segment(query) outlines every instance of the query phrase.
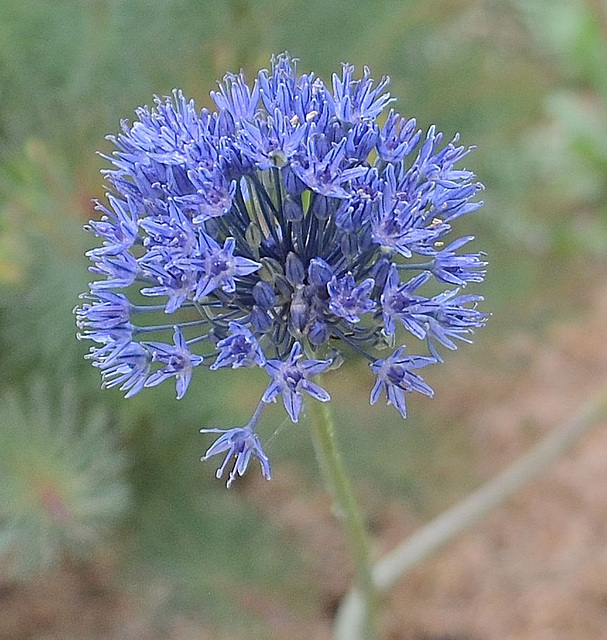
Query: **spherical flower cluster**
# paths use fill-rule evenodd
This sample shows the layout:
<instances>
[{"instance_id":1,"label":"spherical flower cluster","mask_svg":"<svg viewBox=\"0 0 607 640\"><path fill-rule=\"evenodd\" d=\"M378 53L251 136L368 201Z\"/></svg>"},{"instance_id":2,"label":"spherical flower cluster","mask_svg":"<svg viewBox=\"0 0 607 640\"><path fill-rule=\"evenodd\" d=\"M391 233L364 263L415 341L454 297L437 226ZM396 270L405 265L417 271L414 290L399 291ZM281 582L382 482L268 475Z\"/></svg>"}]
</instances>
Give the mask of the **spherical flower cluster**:
<instances>
[{"instance_id":1,"label":"spherical flower cluster","mask_svg":"<svg viewBox=\"0 0 607 640\"><path fill-rule=\"evenodd\" d=\"M331 396L311 378L342 363L344 353L356 352L369 360L376 382L370 397L374 404L383 393L405 418L405 392L433 393L416 370L441 361L438 344L452 350L487 318L476 308L481 296L460 294L460 288L483 279L485 262L481 253L459 253L471 236L445 242L456 219L481 207L473 199L482 187L471 172L454 166L470 151L453 141L445 145L433 126L423 136L415 121L386 108L393 100L387 92L388 78L374 85L367 68L359 79L347 64L329 87L313 74L298 75L294 59L282 54L249 85L242 74L228 74L213 96L217 111L199 110L179 92L157 101L154 109L139 108L134 124L123 123L106 177L111 188L100 218L88 227L102 242L88 254L100 279L92 283L76 315L81 337L94 341L89 357L101 371L105 387L119 387L127 397L175 377L178 399L185 395L195 367L264 368L270 380L250 423L241 428L201 430L222 433L204 457L227 452L218 477L231 465L228 484L244 473L252 456L259 460L264 476L270 478L270 464L254 431L263 408L280 397L292 422L299 420L305 393L324 403ZM407 354L397 335L401 330L426 345L427 355Z\"/></svg>"}]
</instances>

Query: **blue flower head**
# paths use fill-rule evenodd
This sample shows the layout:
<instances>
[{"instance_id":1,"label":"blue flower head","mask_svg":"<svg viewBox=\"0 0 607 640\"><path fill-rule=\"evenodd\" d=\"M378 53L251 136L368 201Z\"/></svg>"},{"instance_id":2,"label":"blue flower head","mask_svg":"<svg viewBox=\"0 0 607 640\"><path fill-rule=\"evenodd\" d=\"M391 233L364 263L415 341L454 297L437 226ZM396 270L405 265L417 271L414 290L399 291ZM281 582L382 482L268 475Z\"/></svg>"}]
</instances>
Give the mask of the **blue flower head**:
<instances>
[{"instance_id":1,"label":"blue flower head","mask_svg":"<svg viewBox=\"0 0 607 640\"><path fill-rule=\"evenodd\" d=\"M285 54L273 58L270 70L261 70L251 85L242 74L228 74L212 97L217 110L199 110L179 92L137 111L134 123L124 123L109 161L107 206L99 205L102 216L86 228L99 238L99 246L88 252L97 278L76 314L80 337L93 341L89 356L101 371L105 387L118 387L129 396L173 378L179 399L185 395L195 368L264 369L269 381L251 421L244 427L202 430L221 434L204 458L226 453L219 476L231 465L228 486L256 457L266 478L271 468L255 429L264 407L280 398L291 421L299 421L305 395L326 403L331 397L313 378L339 365L347 354L357 353L369 360L376 382L370 395L373 404L383 395L405 417L405 394L414 391L430 396L432 392L416 370L441 361L440 348L453 349L487 320L477 308L482 296L461 292L470 283L482 283L486 265L482 252L464 253L473 237L451 237L456 219L482 206L475 198L482 186L471 172L460 166L470 150L453 141L445 143L433 125L424 135L413 120L385 108L395 100L387 93L388 77L375 84L367 67L360 78L349 64L327 85L313 74L299 74L296 61ZM411 336L427 354L406 353L399 334ZM393 353L379 357L388 344ZM164 314L170 322L155 324Z\"/></svg>"}]
</instances>

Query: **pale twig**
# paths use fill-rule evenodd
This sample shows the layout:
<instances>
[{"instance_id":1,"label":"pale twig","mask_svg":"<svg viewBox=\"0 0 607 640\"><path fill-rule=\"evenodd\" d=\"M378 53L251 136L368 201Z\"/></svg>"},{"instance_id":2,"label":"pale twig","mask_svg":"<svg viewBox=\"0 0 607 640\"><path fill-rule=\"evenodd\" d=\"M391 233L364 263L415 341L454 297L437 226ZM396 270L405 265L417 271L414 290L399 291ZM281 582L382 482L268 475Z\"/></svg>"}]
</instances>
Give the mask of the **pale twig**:
<instances>
[{"instance_id":1,"label":"pale twig","mask_svg":"<svg viewBox=\"0 0 607 640\"><path fill-rule=\"evenodd\" d=\"M577 415L554 429L528 452L501 473L454 506L448 509L404 541L375 564L371 572L378 592L385 593L408 572L456 537L489 512L504 502L564 454L600 419L607 409L607 390L603 389L585 404ZM358 592L353 588L343 601L338 611L335 623L335 636L337 640L365 640L361 632L361 616L364 606Z\"/></svg>"}]
</instances>

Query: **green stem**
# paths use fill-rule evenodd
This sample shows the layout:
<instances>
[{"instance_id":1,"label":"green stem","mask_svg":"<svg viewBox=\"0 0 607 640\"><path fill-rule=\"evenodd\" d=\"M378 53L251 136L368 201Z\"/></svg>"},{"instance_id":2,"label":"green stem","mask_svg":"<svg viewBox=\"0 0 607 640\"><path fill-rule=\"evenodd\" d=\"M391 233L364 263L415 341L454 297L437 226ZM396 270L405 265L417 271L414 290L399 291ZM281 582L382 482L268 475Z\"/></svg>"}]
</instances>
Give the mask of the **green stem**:
<instances>
[{"instance_id":1,"label":"green stem","mask_svg":"<svg viewBox=\"0 0 607 640\"><path fill-rule=\"evenodd\" d=\"M315 401L310 404L313 416L313 440L318 461L335 503L336 515L344 528L351 556L355 566L357 591L361 594L362 614L363 622L360 629L362 633L356 637L352 636L350 640L374 640L377 636L377 617L378 595L371 573L370 541L349 480L346 474L341 455L337 447L334 425L328 404Z\"/></svg>"}]
</instances>

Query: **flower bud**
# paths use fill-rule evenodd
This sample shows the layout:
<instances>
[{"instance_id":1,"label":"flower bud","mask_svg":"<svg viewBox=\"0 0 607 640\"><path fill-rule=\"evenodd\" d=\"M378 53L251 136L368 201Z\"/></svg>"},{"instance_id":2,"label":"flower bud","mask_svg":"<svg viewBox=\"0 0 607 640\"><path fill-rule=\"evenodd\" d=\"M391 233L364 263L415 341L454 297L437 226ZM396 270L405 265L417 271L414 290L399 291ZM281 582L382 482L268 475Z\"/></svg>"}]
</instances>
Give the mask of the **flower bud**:
<instances>
[{"instance_id":1,"label":"flower bud","mask_svg":"<svg viewBox=\"0 0 607 640\"><path fill-rule=\"evenodd\" d=\"M390 270L390 262L387 258L382 258L376 262L372 269L370 274L375 281L375 285L377 290L383 290Z\"/></svg>"},{"instance_id":2,"label":"flower bud","mask_svg":"<svg viewBox=\"0 0 607 640\"><path fill-rule=\"evenodd\" d=\"M292 296L292 301L290 307L290 313L289 322L291 331L296 334L301 334L308 321L309 315L309 309L304 297L302 289L297 289Z\"/></svg>"},{"instance_id":3,"label":"flower bud","mask_svg":"<svg viewBox=\"0 0 607 640\"><path fill-rule=\"evenodd\" d=\"M352 234L344 234L341 239L341 248L342 252L346 257L351 258L357 254L358 247L357 246L357 239L356 235Z\"/></svg>"},{"instance_id":4,"label":"flower bud","mask_svg":"<svg viewBox=\"0 0 607 640\"><path fill-rule=\"evenodd\" d=\"M269 330L272 326L272 319L268 312L263 310L258 306L254 304L250 317L250 321L255 330L261 332L265 332Z\"/></svg>"},{"instance_id":5,"label":"flower bud","mask_svg":"<svg viewBox=\"0 0 607 640\"><path fill-rule=\"evenodd\" d=\"M267 310L273 307L276 303L276 296L272 287L267 282L259 281L253 288L253 297L255 301L262 309Z\"/></svg>"},{"instance_id":6,"label":"flower bud","mask_svg":"<svg viewBox=\"0 0 607 640\"><path fill-rule=\"evenodd\" d=\"M283 176L285 189L288 194L295 196L300 195L306 188L305 183L296 176L289 165L287 165L281 169L281 171Z\"/></svg>"},{"instance_id":7,"label":"flower bud","mask_svg":"<svg viewBox=\"0 0 607 640\"><path fill-rule=\"evenodd\" d=\"M284 216L287 221L298 221L302 220L304 215L302 206L300 201L296 200L289 196L284 200Z\"/></svg>"},{"instance_id":8,"label":"flower bud","mask_svg":"<svg viewBox=\"0 0 607 640\"><path fill-rule=\"evenodd\" d=\"M330 281L333 276L333 271L329 264L323 258L313 258L310 262L308 269L308 277L311 284L324 287Z\"/></svg>"},{"instance_id":9,"label":"flower bud","mask_svg":"<svg viewBox=\"0 0 607 640\"><path fill-rule=\"evenodd\" d=\"M329 218L330 212L329 202L327 198L317 195L314 200L312 207L312 213L320 220L326 220Z\"/></svg>"},{"instance_id":10,"label":"flower bud","mask_svg":"<svg viewBox=\"0 0 607 640\"><path fill-rule=\"evenodd\" d=\"M329 340L330 336L330 332L328 327L325 323L320 321L316 321L309 330L308 335L308 339L312 345L319 346Z\"/></svg>"},{"instance_id":11,"label":"flower bud","mask_svg":"<svg viewBox=\"0 0 607 640\"><path fill-rule=\"evenodd\" d=\"M286 277L290 284L294 286L303 284L305 277L305 270L301 259L293 252L289 252L286 261Z\"/></svg>"}]
</instances>

